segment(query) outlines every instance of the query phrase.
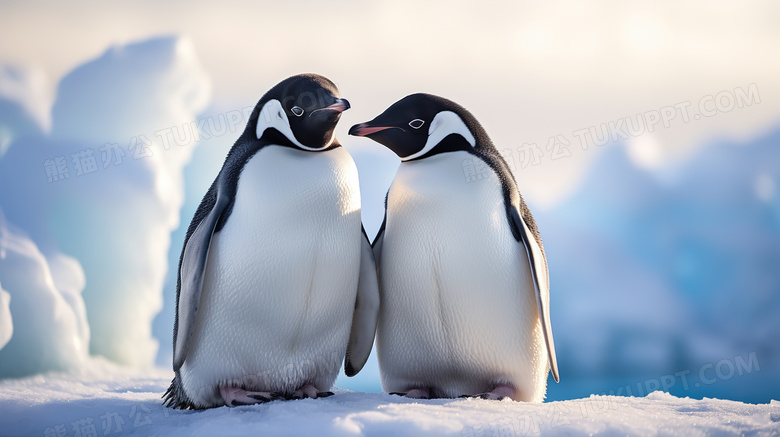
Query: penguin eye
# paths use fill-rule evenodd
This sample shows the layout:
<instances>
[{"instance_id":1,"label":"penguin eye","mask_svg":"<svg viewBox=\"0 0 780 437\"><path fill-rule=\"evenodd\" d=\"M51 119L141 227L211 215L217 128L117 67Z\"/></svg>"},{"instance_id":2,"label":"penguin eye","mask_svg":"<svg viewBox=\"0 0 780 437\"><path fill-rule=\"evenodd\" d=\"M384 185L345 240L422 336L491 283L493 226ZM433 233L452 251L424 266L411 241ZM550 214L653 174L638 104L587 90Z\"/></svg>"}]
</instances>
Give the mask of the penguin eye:
<instances>
[{"instance_id":1,"label":"penguin eye","mask_svg":"<svg viewBox=\"0 0 780 437\"><path fill-rule=\"evenodd\" d=\"M291 108L291 112L296 116L299 117L303 115L304 114L304 110L301 107L297 106L293 106L295 107Z\"/></svg>"},{"instance_id":2,"label":"penguin eye","mask_svg":"<svg viewBox=\"0 0 780 437\"><path fill-rule=\"evenodd\" d=\"M421 128L424 124L425 123L424 120L419 119L415 119L409 122L409 126L413 128L413 129L417 129Z\"/></svg>"}]
</instances>

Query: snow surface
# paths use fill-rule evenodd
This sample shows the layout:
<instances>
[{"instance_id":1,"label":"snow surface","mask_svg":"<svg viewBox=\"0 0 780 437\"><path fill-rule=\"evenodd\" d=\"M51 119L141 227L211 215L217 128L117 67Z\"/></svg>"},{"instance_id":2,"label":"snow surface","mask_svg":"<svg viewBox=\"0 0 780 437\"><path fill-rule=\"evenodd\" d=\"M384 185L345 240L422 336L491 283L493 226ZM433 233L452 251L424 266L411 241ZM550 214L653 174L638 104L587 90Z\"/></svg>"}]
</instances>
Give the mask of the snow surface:
<instances>
[{"instance_id":1,"label":"snow surface","mask_svg":"<svg viewBox=\"0 0 780 437\"><path fill-rule=\"evenodd\" d=\"M95 360L83 374L48 373L22 379L7 379L0 382L0 436L148 435L153 436L190 435L194 436L291 435L343 436L348 435L459 435L463 436L582 435L684 435L688 436L735 435L780 436L780 401L756 405L724 400L678 398L662 392L654 392L644 397L593 396L583 399L539 404L469 399L414 400L378 393L360 393L336 388L334 396L317 400L277 401L266 404L233 408L224 407L202 411L185 411L162 408L160 397L173 374L160 368L143 373L118 368L106 362Z\"/></svg>"}]
</instances>

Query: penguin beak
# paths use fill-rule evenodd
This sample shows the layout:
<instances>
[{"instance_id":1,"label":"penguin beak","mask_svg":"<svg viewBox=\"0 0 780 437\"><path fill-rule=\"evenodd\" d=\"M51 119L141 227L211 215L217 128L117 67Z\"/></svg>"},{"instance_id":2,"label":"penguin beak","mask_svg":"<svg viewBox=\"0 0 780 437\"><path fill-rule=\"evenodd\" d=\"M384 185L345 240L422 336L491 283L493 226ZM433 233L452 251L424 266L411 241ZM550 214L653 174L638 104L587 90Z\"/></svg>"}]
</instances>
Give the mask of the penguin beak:
<instances>
[{"instance_id":1,"label":"penguin beak","mask_svg":"<svg viewBox=\"0 0 780 437\"><path fill-rule=\"evenodd\" d=\"M342 112L348 109L350 109L351 105L350 104L347 100L342 98L338 98L335 103L332 104L326 107L322 108L323 109L333 110L338 112Z\"/></svg>"},{"instance_id":2,"label":"penguin beak","mask_svg":"<svg viewBox=\"0 0 780 437\"><path fill-rule=\"evenodd\" d=\"M396 128L393 126L371 126L367 123L360 123L362 124L357 124L351 127L347 135L360 136L367 136L387 129Z\"/></svg>"},{"instance_id":3,"label":"penguin beak","mask_svg":"<svg viewBox=\"0 0 780 437\"><path fill-rule=\"evenodd\" d=\"M325 107L317 109L309 113L308 117L310 117L319 111L324 110L331 110L335 111L340 114L351 107L349 103L346 99L338 98L335 103Z\"/></svg>"}]
</instances>

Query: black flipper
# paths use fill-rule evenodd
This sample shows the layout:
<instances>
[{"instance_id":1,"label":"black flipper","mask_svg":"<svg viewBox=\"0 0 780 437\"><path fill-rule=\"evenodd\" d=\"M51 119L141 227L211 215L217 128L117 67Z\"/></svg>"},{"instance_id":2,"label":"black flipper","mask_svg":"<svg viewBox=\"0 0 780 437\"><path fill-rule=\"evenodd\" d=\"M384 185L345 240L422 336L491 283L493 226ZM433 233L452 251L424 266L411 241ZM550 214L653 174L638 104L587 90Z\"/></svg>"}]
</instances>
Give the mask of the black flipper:
<instances>
[{"instance_id":1,"label":"black flipper","mask_svg":"<svg viewBox=\"0 0 780 437\"><path fill-rule=\"evenodd\" d=\"M180 288L177 309L177 330L175 337L173 356L173 365L174 371L178 371L186 359L195 326L206 268L210 245L214 232L221 217L230 203L228 196L218 189L214 205L189 238L185 245L179 270Z\"/></svg>"},{"instance_id":2,"label":"black flipper","mask_svg":"<svg viewBox=\"0 0 780 437\"><path fill-rule=\"evenodd\" d=\"M547 264L545 255L536 239L521 216L517 208L513 206L508 208L513 232L518 240L524 245L528 258L532 275L540 320L548 353L548 357L552 374L555 381L559 383L558 367L551 328L550 315L549 278Z\"/></svg>"},{"instance_id":3,"label":"black flipper","mask_svg":"<svg viewBox=\"0 0 780 437\"><path fill-rule=\"evenodd\" d=\"M385 208L383 221L378 232L377 233L373 242L371 245L373 252L376 264L379 268L380 264L381 254L383 242L387 219L387 205L389 194L389 189L385 197Z\"/></svg>"},{"instance_id":4,"label":"black flipper","mask_svg":"<svg viewBox=\"0 0 780 437\"><path fill-rule=\"evenodd\" d=\"M383 224L376 236L372 245L372 249L375 261L378 267L380 265L381 253L383 244L384 234L384 221Z\"/></svg>"},{"instance_id":5,"label":"black flipper","mask_svg":"<svg viewBox=\"0 0 780 437\"><path fill-rule=\"evenodd\" d=\"M358 284L358 288L350 336L344 363L345 374L350 377L356 375L363 367L370 354L374 341L379 311L380 299L376 265L372 249L364 230L362 230L363 237L361 243L360 271Z\"/></svg>"}]
</instances>

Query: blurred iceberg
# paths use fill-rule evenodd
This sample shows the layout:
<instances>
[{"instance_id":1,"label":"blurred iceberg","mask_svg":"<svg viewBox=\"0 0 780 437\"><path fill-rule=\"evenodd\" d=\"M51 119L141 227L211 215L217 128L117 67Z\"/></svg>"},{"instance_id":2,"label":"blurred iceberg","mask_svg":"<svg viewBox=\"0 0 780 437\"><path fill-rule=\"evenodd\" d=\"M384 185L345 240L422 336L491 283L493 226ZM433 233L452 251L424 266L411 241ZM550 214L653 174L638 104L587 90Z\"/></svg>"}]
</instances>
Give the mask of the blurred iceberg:
<instances>
[{"instance_id":1,"label":"blurred iceberg","mask_svg":"<svg viewBox=\"0 0 780 437\"><path fill-rule=\"evenodd\" d=\"M84 284L83 274L77 261L58 253L55 260L57 273L53 274L50 263L33 242L21 231L7 223L0 209L0 283L6 291L0 292L0 371L0 377L17 377L52 370L67 370L79 368L88 357L89 331L86 325L86 315L83 301L80 294Z\"/></svg>"},{"instance_id":2,"label":"blurred iceberg","mask_svg":"<svg viewBox=\"0 0 780 437\"><path fill-rule=\"evenodd\" d=\"M110 49L97 59L78 67L60 81L53 110L51 134L21 136L13 142L0 161L0 201L10 222L20 225L51 261L51 275L62 280L64 300L71 299L80 282L73 272L74 263L55 255L60 252L73 256L82 266L86 280L83 295L89 325L77 329L91 331L90 352L128 365L145 366L153 364L158 345L151 332L151 322L162 306L162 285L168 267L167 256L171 232L179 225L179 210L183 201L182 170L190 158L196 140L174 143L158 133L164 130L184 130L210 100L210 85L188 40L177 37L163 37Z\"/></svg>"},{"instance_id":3,"label":"blurred iceberg","mask_svg":"<svg viewBox=\"0 0 780 437\"><path fill-rule=\"evenodd\" d=\"M780 178L780 131L746 144L715 143L682 162L648 169L635 164L626 149L617 145L604 149L576 194L555 208L538 214L551 269L553 322L562 375L590 381L589 392L615 388L604 381L618 377L639 378L691 369L693 374L703 365L755 353L761 369L771 371L780 365L780 248L780 197L775 187ZM779 389L777 374L764 374L764 392ZM731 390L740 383L735 381L710 388L723 391L721 397L738 398Z\"/></svg>"},{"instance_id":4,"label":"blurred iceberg","mask_svg":"<svg viewBox=\"0 0 780 437\"><path fill-rule=\"evenodd\" d=\"M50 111L51 103L47 90L45 76L39 71L29 70L9 65L0 65L0 159L17 137L43 132L50 127Z\"/></svg>"},{"instance_id":5,"label":"blurred iceberg","mask_svg":"<svg viewBox=\"0 0 780 437\"><path fill-rule=\"evenodd\" d=\"M10 294L2 288L2 283L0 283L0 351L7 344L12 337L13 333L13 323L10 308Z\"/></svg>"}]
</instances>

